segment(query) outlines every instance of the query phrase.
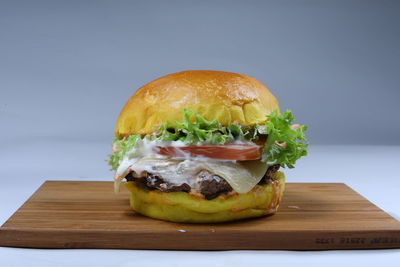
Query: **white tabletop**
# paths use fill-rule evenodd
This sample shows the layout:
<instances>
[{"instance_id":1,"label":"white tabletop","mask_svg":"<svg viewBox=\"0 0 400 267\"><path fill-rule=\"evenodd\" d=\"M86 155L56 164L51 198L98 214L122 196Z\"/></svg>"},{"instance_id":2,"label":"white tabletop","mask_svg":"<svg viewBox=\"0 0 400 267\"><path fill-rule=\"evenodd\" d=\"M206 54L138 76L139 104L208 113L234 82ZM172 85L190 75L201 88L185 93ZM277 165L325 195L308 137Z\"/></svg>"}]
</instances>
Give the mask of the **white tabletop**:
<instances>
[{"instance_id":1,"label":"white tabletop","mask_svg":"<svg viewBox=\"0 0 400 267\"><path fill-rule=\"evenodd\" d=\"M203 266L265 266L276 263L293 266L310 266L314 265L335 266L357 265L388 264L392 265L400 260L400 249L373 250L325 251L219 251L215 252L193 251L112 250L77 250L4 248L0 247L0 266L121 266ZM109 145L104 143L84 143L68 140L43 140L2 147L0 155L0 223L4 223L45 180L112 180L112 175L104 161L109 150ZM400 179L398 169L400 162L400 147L380 146L311 146L309 156L299 161L295 169L286 171L287 182L341 182L345 183L400 221Z\"/></svg>"}]
</instances>

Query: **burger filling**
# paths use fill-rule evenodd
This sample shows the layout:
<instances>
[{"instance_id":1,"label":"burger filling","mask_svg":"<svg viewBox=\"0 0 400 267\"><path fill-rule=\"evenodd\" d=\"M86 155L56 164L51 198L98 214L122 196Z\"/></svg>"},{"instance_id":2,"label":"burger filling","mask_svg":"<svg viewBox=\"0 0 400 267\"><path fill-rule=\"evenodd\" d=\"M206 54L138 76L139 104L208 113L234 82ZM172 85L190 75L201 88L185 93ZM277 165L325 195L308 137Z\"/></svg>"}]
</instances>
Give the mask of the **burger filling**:
<instances>
[{"instance_id":1,"label":"burger filling","mask_svg":"<svg viewBox=\"0 0 400 267\"><path fill-rule=\"evenodd\" d=\"M133 172L129 173L125 177L127 181L133 181L138 182L141 187L146 190L158 190L164 192L185 192L193 194L200 194L207 200L213 199L222 194L228 195L234 192L233 188L230 185L225 179L207 170L202 170L194 176L195 184L191 186L187 183L183 183L179 185L172 184L158 176L147 172L140 177L135 177ZM279 170L279 165L275 165L268 168L268 170L258 184L267 184L274 180L274 174Z\"/></svg>"},{"instance_id":2,"label":"burger filling","mask_svg":"<svg viewBox=\"0 0 400 267\"><path fill-rule=\"evenodd\" d=\"M305 126L292 123L294 119L290 110L280 114L274 112L267 117L264 124L249 126L241 126L233 124L226 126L222 126L216 121L209 121L198 114L185 110L183 121L163 124L151 134L143 135L132 135L116 138L113 144L113 152L110 156L109 163L116 172L115 177L115 188L118 192L120 182L125 178L128 181L136 181L145 190L158 190L164 192L185 192L211 199L223 195L238 193L246 193L253 189L256 185L271 182L276 171L281 167L292 168L297 159L307 154L307 144L304 136Z\"/></svg>"}]
</instances>

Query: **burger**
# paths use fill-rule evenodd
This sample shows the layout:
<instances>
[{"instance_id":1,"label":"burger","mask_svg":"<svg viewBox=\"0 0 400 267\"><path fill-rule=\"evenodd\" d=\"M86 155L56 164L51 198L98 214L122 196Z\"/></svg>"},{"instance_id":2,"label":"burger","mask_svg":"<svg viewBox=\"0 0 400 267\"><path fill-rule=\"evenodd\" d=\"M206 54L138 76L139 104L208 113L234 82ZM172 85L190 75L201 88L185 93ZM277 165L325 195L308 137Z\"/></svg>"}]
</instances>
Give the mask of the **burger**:
<instances>
[{"instance_id":1,"label":"burger","mask_svg":"<svg viewBox=\"0 0 400 267\"><path fill-rule=\"evenodd\" d=\"M277 100L265 86L254 78L241 74L219 71L192 70L170 74L152 81L138 89L128 100L119 115L115 129L115 138L112 145L113 153L109 155L109 163L115 172L115 190L118 191L122 180L130 193L130 205L135 212L153 218L174 222L197 223L215 223L273 214L277 211L285 186L285 177L280 168L293 168L296 161L307 154L307 141L304 135L307 126L293 123L294 119L292 111L281 112Z\"/></svg>"}]
</instances>

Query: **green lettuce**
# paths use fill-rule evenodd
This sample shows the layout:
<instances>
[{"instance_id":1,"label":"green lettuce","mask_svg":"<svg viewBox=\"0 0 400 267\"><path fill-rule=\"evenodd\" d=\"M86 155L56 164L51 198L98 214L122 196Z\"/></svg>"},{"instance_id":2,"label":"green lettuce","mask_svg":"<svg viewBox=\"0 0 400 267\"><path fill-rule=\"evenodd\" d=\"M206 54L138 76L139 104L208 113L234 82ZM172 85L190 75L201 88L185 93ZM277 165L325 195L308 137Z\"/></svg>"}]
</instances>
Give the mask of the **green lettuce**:
<instances>
[{"instance_id":1,"label":"green lettuce","mask_svg":"<svg viewBox=\"0 0 400 267\"><path fill-rule=\"evenodd\" d=\"M183 121L181 122L176 121L164 123L159 129L156 135L156 140L167 141L182 141L185 145L208 144L225 144L239 139L241 140L245 140L249 134L245 129L237 125L233 124L226 127L222 126L218 121L214 120L209 121L199 114L189 110L184 110ZM194 117L193 122L190 120Z\"/></svg>"},{"instance_id":2,"label":"green lettuce","mask_svg":"<svg viewBox=\"0 0 400 267\"><path fill-rule=\"evenodd\" d=\"M260 138L267 139L262 153L262 161L271 166L279 163L283 167L293 168L296 160L302 156L307 155L307 145L304 132L307 128L303 125L298 125L298 127L291 127L294 118L292 112L288 110L281 114L275 111L266 117L265 124L252 126L241 126L234 124L223 126L216 120L209 121L199 114L189 110L184 110L183 119L181 122L176 121L164 123L153 134L145 135L131 135L122 139L116 138L113 143L116 150L114 153L110 154L108 162L113 171L117 169L125 154L133 148L139 138L147 138L151 140L168 141L180 141L187 145L216 144L224 144L239 140L242 141L254 141Z\"/></svg>"},{"instance_id":3,"label":"green lettuce","mask_svg":"<svg viewBox=\"0 0 400 267\"><path fill-rule=\"evenodd\" d=\"M267 163L270 166L277 164L283 167L294 168L294 165L299 158L307 155L308 144L304 134L307 129L307 127L303 125L292 125L294 118L293 114L289 109L280 115L275 111L268 116L262 133L267 135L267 139L262 152L262 161Z\"/></svg>"}]
</instances>

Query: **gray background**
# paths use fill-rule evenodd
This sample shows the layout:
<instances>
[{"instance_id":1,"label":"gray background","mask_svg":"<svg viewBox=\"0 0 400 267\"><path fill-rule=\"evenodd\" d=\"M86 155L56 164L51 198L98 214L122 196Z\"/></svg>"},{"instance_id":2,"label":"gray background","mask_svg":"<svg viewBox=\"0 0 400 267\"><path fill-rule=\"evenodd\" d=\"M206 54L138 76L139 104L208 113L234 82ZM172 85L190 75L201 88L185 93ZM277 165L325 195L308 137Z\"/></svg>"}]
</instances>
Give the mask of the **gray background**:
<instances>
[{"instance_id":1,"label":"gray background","mask_svg":"<svg viewBox=\"0 0 400 267\"><path fill-rule=\"evenodd\" d=\"M125 102L138 87L162 75L186 69L214 69L243 73L255 77L268 86L280 101L282 107L292 109L299 121L309 126L309 139L314 144L400 144L399 108L400 92L400 1L0 1L0 118L1 122L0 147L12 145L16 140L73 140L111 142L114 125L119 112Z\"/></svg>"},{"instance_id":2,"label":"gray background","mask_svg":"<svg viewBox=\"0 0 400 267\"><path fill-rule=\"evenodd\" d=\"M279 99L283 108L291 108L300 122L310 126L308 134L311 143L309 156L301 159L293 170L285 170L288 182L343 182L396 218L400 219L399 195L400 129L400 89L400 1L140 1L0 1L0 225L8 219L45 180L112 180L112 174L104 161L109 152L116 118L124 103L138 87L162 75L186 69L214 69L245 73L264 82ZM91 250L30 250L0 247L0 266L130 266L133 262L138 266L194 266L263 266L266 262L281 266L335 266L347 266L350 262L362 265L392 265L400 260L399 250L335 251L300 252L296 251L233 251L219 252Z\"/></svg>"}]
</instances>

